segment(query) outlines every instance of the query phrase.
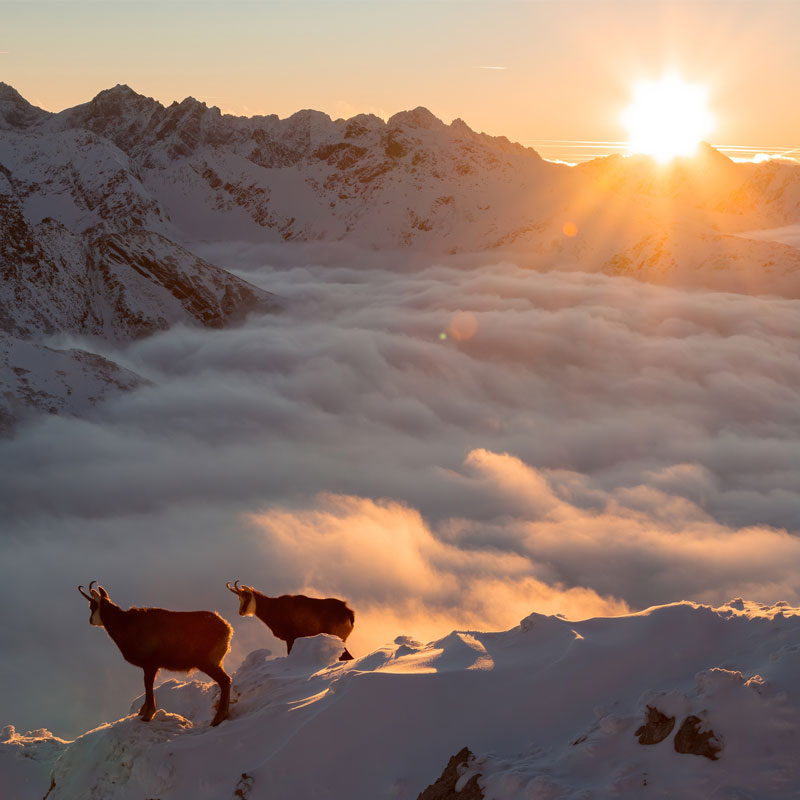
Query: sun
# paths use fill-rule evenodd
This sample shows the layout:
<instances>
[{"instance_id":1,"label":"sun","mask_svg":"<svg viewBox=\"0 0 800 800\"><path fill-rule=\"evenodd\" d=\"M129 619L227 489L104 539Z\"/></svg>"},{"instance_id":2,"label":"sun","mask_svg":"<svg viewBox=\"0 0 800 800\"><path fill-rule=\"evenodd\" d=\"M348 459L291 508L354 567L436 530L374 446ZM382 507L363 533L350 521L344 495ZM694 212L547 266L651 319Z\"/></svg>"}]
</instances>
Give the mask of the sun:
<instances>
[{"instance_id":1,"label":"sun","mask_svg":"<svg viewBox=\"0 0 800 800\"><path fill-rule=\"evenodd\" d=\"M714 130L715 122L707 104L709 95L703 86L687 83L677 74L670 74L658 80L642 80L634 88L633 102L622 114L622 121L629 133L627 147L628 153L634 153L651 155L660 163L665 163L678 156L689 156L695 153L699 144Z\"/></svg>"}]
</instances>

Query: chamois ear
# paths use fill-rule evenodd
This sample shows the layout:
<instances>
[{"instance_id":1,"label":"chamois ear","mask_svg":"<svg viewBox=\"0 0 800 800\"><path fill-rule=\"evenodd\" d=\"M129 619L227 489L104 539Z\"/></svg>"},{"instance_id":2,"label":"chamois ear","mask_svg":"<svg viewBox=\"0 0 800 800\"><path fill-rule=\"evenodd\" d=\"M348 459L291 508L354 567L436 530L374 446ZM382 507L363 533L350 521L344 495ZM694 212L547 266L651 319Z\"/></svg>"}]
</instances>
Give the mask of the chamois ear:
<instances>
[{"instance_id":1,"label":"chamois ear","mask_svg":"<svg viewBox=\"0 0 800 800\"><path fill-rule=\"evenodd\" d=\"M103 587L98 585L98 589L100 594L103 598L108 598L108 594L104 588Z\"/></svg>"}]
</instances>

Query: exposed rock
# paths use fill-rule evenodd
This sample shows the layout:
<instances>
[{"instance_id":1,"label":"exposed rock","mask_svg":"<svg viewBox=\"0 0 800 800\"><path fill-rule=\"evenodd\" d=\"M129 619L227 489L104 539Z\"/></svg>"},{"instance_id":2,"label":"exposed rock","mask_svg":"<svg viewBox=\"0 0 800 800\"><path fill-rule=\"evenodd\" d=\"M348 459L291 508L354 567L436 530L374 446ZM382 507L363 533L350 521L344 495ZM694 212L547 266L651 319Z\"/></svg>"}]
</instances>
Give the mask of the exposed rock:
<instances>
[{"instance_id":1,"label":"exposed rock","mask_svg":"<svg viewBox=\"0 0 800 800\"><path fill-rule=\"evenodd\" d=\"M418 795L417 800L483 800L484 795L478 783L479 774L473 774L460 790L456 790L456 785L474 756L468 748L464 747L458 753L451 757L447 765L439 778Z\"/></svg>"},{"instance_id":2,"label":"exposed rock","mask_svg":"<svg viewBox=\"0 0 800 800\"><path fill-rule=\"evenodd\" d=\"M712 760L718 760L718 755L722 750L722 744L717 738L713 730L701 731L702 720L694 715L689 715L684 721L675 736L674 745L676 752L684 754L692 754L704 756Z\"/></svg>"},{"instance_id":3,"label":"exposed rock","mask_svg":"<svg viewBox=\"0 0 800 800\"><path fill-rule=\"evenodd\" d=\"M637 729L634 735L637 736L640 744L645 745L657 744L667 738L674 728L675 722L675 717L666 716L655 707L648 705L646 718L644 724Z\"/></svg>"}]
</instances>

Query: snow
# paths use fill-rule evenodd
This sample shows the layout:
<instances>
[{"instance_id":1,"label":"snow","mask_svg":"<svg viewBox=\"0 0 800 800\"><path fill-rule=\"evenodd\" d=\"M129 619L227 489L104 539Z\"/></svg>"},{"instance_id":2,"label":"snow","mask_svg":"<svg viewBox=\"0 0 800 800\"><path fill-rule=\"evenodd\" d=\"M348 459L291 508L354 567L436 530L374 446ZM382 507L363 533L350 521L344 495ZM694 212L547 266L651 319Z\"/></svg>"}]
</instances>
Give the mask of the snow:
<instances>
[{"instance_id":1,"label":"snow","mask_svg":"<svg viewBox=\"0 0 800 800\"><path fill-rule=\"evenodd\" d=\"M80 233L111 218L119 225L129 225L131 217L138 217L151 230L166 231L166 222L155 198L151 197L136 176L137 170L127 155L109 141L87 131L71 130L57 133L3 132L0 138L0 161L12 174L20 195L24 200L26 217L31 224L37 224L46 217L53 217L75 233Z\"/></svg>"},{"instance_id":2,"label":"snow","mask_svg":"<svg viewBox=\"0 0 800 800\"><path fill-rule=\"evenodd\" d=\"M298 640L290 656L274 658L265 650L252 651L234 675L230 719L217 728L208 727L217 687L199 680L168 680L156 690L159 711L149 725L133 715L99 727L66 744L43 730L22 736L7 726L0 747L2 776L13 798L42 797L53 779L52 798L193 800L234 796L252 798L334 798L411 800L438 777L450 756L466 744L476 755L458 782L461 787L476 772L485 797L500 800L531 798L638 798L644 796L693 798L724 797L793 798L800 792L800 732L800 609L736 601L717 608L687 603L655 607L636 614L576 621L533 613L505 632L456 631L424 646L404 636L351 662L338 662L342 642L328 635ZM721 748L717 760L674 750L674 732L656 745L640 745L635 734L649 705L676 719L675 732L687 716L696 715Z\"/></svg>"},{"instance_id":3,"label":"snow","mask_svg":"<svg viewBox=\"0 0 800 800\"><path fill-rule=\"evenodd\" d=\"M4 422L29 413L33 409L46 412L84 416L90 413L98 403L120 393L145 385L146 381L136 374L96 354L77 349L57 349L0 334L0 379L5 387L0 399L0 431L4 428Z\"/></svg>"}]
</instances>

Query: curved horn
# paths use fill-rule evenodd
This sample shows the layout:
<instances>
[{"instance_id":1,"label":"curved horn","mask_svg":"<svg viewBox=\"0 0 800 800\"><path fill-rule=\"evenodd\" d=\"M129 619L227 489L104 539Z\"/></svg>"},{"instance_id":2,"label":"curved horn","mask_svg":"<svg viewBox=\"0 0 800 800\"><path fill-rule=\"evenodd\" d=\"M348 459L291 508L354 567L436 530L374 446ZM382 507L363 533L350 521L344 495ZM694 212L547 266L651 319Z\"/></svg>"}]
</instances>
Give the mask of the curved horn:
<instances>
[{"instance_id":1,"label":"curved horn","mask_svg":"<svg viewBox=\"0 0 800 800\"><path fill-rule=\"evenodd\" d=\"M230 583L231 582L226 582L226 587L227 587L229 591L238 595L239 593L238 587L236 588L232 587ZM238 580L235 584L236 585L238 584Z\"/></svg>"},{"instance_id":2,"label":"curved horn","mask_svg":"<svg viewBox=\"0 0 800 800\"><path fill-rule=\"evenodd\" d=\"M87 600L91 601L92 599L91 595L87 594L83 590L83 586L79 584L78 589L78 590Z\"/></svg>"},{"instance_id":3,"label":"curved horn","mask_svg":"<svg viewBox=\"0 0 800 800\"><path fill-rule=\"evenodd\" d=\"M94 581L91 581L88 588L90 593L92 592L94 584L97 582L93 580Z\"/></svg>"}]
</instances>

